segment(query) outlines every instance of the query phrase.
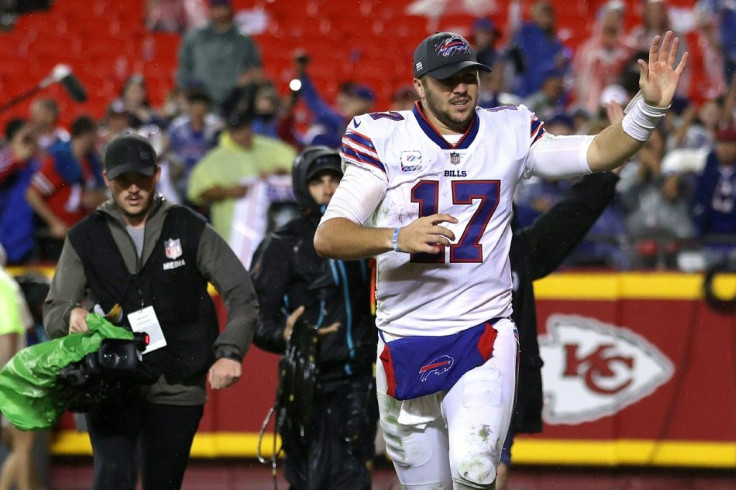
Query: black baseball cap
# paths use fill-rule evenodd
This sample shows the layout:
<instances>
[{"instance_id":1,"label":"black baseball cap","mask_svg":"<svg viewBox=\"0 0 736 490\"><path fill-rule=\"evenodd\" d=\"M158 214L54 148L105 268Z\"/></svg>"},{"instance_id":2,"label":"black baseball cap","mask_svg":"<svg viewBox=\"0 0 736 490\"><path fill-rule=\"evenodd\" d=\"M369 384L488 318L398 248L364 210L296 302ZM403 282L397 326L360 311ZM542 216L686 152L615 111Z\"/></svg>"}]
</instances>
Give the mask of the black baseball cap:
<instances>
[{"instance_id":1,"label":"black baseball cap","mask_svg":"<svg viewBox=\"0 0 736 490\"><path fill-rule=\"evenodd\" d=\"M306 172L306 181L308 182L319 174L325 171L329 171L341 177L343 174L341 166L341 158L337 150L328 149L327 147L317 147L317 150L312 154L307 153L307 157L311 160Z\"/></svg>"},{"instance_id":2,"label":"black baseball cap","mask_svg":"<svg viewBox=\"0 0 736 490\"><path fill-rule=\"evenodd\" d=\"M112 180L128 172L133 172L148 176L154 175L157 167L155 150L149 141L142 137L134 134L126 134L116 138L107 146L104 159L105 169L107 173L107 178Z\"/></svg>"},{"instance_id":3,"label":"black baseball cap","mask_svg":"<svg viewBox=\"0 0 736 490\"><path fill-rule=\"evenodd\" d=\"M459 71L469 67L476 67L479 71L490 72L490 68L483 64L477 62L475 53L466 39L459 35L451 32L438 32L424 39L415 50L413 60L413 70L415 79L426 75L439 80L448 79Z\"/></svg>"}]
</instances>

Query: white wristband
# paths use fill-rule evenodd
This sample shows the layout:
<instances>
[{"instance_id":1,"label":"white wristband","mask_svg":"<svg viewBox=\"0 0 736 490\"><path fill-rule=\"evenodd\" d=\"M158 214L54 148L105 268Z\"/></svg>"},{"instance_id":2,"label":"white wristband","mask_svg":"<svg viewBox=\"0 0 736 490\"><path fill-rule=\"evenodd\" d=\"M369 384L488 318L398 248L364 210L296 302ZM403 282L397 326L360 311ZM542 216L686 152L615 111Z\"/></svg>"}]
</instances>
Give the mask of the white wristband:
<instances>
[{"instance_id":1,"label":"white wristband","mask_svg":"<svg viewBox=\"0 0 736 490\"><path fill-rule=\"evenodd\" d=\"M660 118L663 118L670 107L657 107L648 105L642 97L634 98L627 108L626 113L622 121L623 131L634 139L638 141L644 142L648 140L652 132L659 122Z\"/></svg>"}]
</instances>

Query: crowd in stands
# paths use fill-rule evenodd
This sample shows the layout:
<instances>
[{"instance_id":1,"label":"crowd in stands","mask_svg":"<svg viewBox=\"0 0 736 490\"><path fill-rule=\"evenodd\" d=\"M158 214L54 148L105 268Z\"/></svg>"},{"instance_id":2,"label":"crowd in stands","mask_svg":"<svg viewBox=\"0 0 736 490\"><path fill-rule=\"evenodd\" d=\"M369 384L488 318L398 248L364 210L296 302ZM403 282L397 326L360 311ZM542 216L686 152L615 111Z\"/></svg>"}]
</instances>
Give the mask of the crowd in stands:
<instances>
[{"instance_id":1,"label":"crowd in stands","mask_svg":"<svg viewBox=\"0 0 736 490\"><path fill-rule=\"evenodd\" d=\"M149 137L157 151L163 171L160 190L169 200L194 207L205 214L247 265L265 231L289 218L294 211L288 173L297 151L314 143L338 148L345 128L353 117L366 112L411 109L417 97L410 82L394 87L391 107L377 107L375 89L360 80L344 80L332 101L322 93L314 79L312 54L295 46L291 89L282 95L262 67L263 55L255 39L237 30L231 0L207 0L208 21L203 23L191 6L202 2L149 1L149 29L180 33L179 66L169 99L160 108L150 105L144 75L132 74L123 82L117 99L110 101L103 119L80 116L67 129L59 126L59 107L52 98L36 98L26 118L15 118L6 125L0 152L0 240L12 265L55 260L68 228L95 208L106 198L100 158L107 143L128 130ZM729 1L699 0L694 3L696 42L680 47L705 68L698 79L686 79L662 126L622 172L617 198L569 260L569 264L627 269L643 267L677 268L680 252L693 250L727 254L736 250L736 34L736 7ZM572 50L559 39L554 4L541 0L534 3L528 16L511 31L486 17L477 19L466 29L481 61L494 69L481 77L480 105L485 108L522 103L535 111L551 134L593 134L606 126L605 105L612 100L625 106L638 90L639 66L653 37L674 28L666 0L642 0L641 22L632 29L625 29L626 5L616 0L600 2L589 37ZM572 182L531 179L521 183L516 198L518 224L524 227L556 202Z\"/></svg>"}]
</instances>

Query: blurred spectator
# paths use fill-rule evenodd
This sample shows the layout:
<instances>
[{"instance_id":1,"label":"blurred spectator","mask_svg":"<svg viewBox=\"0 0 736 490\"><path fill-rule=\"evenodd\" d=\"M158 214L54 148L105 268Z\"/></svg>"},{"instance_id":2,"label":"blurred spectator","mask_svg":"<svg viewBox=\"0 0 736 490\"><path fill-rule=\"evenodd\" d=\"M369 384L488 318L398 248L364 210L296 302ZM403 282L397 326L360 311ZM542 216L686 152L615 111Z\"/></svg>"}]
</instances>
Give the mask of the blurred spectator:
<instances>
[{"instance_id":1,"label":"blurred spectator","mask_svg":"<svg viewBox=\"0 0 736 490\"><path fill-rule=\"evenodd\" d=\"M678 121L675 129L668 141L667 149L691 149L706 148L712 145L717 127L723 116L722 100L706 100L700 104L691 103L685 108Z\"/></svg>"},{"instance_id":2,"label":"blurred spectator","mask_svg":"<svg viewBox=\"0 0 736 490\"><path fill-rule=\"evenodd\" d=\"M146 18L146 27L153 31L157 31L177 33L184 33L192 28L201 27L206 21L206 11L203 0L146 0L147 11Z\"/></svg>"},{"instance_id":3,"label":"blurred spectator","mask_svg":"<svg viewBox=\"0 0 736 490\"><path fill-rule=\"evenodd\" d=\"M148 96L145 80L141 74L134 74L127 78L122 87L119 99L129 114L129 123L132 128L136 129L144 125L149 124L156 123L156 115L151 106Z\"/></svg>"},{"instance_id":4,"label":"blurred spectator","mask_svg":"<svg viewBox=\"0 0 736 490\"><path fill-rule=\"evenodd\" d=\"M276 88L269 80L259 84L250 84L244 87L236 87L223 104L223 112L226 117L237 112L253 111L254 115L252 127L254 133L275 138L279 138L279 126L283 113L283 104Z\"/></svg>"},{"instance_id":5,"label":"blurred spectator","mask_svg":"<svg viewBox=\"0 0 736 490\"><path fill-rule=\"evenodd\" d=\"M661 36L671 29L679 40L679 50L677 59L678 63L683 53L689 51L685 35L676 31L673 27L668 6L666 0L640 0L642 7L641 24L634 26L628 36L626 43L636 52L640 53L639 58L646 60L651 43L655 36ZM676 93L686 97L690 91L692 70L685 70L682 75ZM691 57L695 54L691 52Z\"/></svg>"},{"instance_id":6,"label":"blurred spectator","mask_svg":"<svg viewBox=\"0 0 736 490\"><path fill-rule=\"evenodd\" d=\"M94 151L97 138L97 129L94 120L87 116L81 116L73 121L71 141L59 143L49 148L49 153L34 176L26 193L26 198L35 212L48 227L48 235L41 244L44 258L50 260L56 260L61 246L69 228L105 201L106 196L101 163Z\"/></svg>"},{"instance_id":7,"label":"blurred spectator","mask_svg":"<svg viewBox=\"0 0 736 490\"><path fill-rule=\"evenodd\" d=\"M736 123L718 130L713 150L707 155L703 170L697 178L694 210L694 219L700 236L715 235L736 234ZM732 245L736 245L736 236L732 236Z\"/></svg>"},{"instance_id":8,"label":"blurred spectator","mask_svg":"<svg viewBox=\"0 0 736 490\"><path fill-rule=\"evenodd\" d=\"M574 134L586 134L588 131L588 127L591 122L591 113L584 108L580 107L577 107L571 111L571 116L573 120L574 126Z\"/></svg>"},{"instance_id":9,"label":"blurred spectator","mask_svg":"<svg viewBox=\"0 0 736 490\"><path fill-rule=\"evenodd\" d=\"M654 37L672 29L672 24L669 15L667 0L640 0L641 8L641 12L640 23L633 27L628 36L630 45L636 50L642 52L647 52L649 48L651 41Z\"/></svg>"},{"instance_id":10,"label":"blurred spectator","mask_svg":"<svg viewBox=\"0 0 736 490\"><path fill-rule=\"evenodd\" d=\"M25 195L32 178L41 164L34 156L37 152L37 144L31 125L22 119L13 119L6 125L5 134L8 145L0 151L0 242L6 251L8 263L15 264L23 262L29 258L33 252L35 244L33 212L26 200Z\"/></svg>"},{"instance_id":11,"label":"blurred spectator","mask_svg":"<svg viewBox=\"0 0 736 490\"><path fill-rule=\"evenodd\" d=\"M97 146L98 154L103 154L107 144L126 131L131 131L130 120L130 114L122 101L118 99L110 103L107 108L105 117L103 124L98 133L98 141Z\"/></svg>"},{"instance_id":12,"label":"blurred spectator","mask_svg":"<svg viewBox=\"0 0 736 490\"><path fill-rule=\"evenodd\" d=\"M166 126L177 117L185 113L187 105L187 97L189 90L174 85L167 94L162 107L160 109L160 115L163 125Z\"/></svg>"},{"instance_id":13,"label":"blurred spectator","mask_svg":"<svg viewBox=\"0 0 736 490\"><path fill-rule=\"evenodd\" d=\"M650 138L636 156L636 161L628 165L627 170L628 180L621 183L621 201L624 207L626 226L629 234L634 240L647 239L676 239L691 238L694 234L694 228L689 214L690 208L688 192L683 187L683 182L674 174L666 175L662 173L662 162L665 152L665 135L660 129L655 129Z\"/></svg>"},{"instance_id":14,"label":"blurred spectator","mask_svg":"<svg viewBox=\"0 0 736 490\"><path fill-rule=\"evenodd\" d=\"M207 154L194 168L190 176L187 198L196 205L209 205L212 224L215 229L230 245L248 268L254 250L266 232L269 201L260 184L273 174L287 174L296 153L292 147L278 140L254 134L251 126L253 119L253 113L235 113L226 120L227 131L221 135L219 145ZM252 234L247 238L252 247L243 252L232 245L236 235L240 235L236 228L246 228Z\"/></svg>"},{"instance_id":15,"label":"blurred spectator","mask_svg":"<svg viewBox=\"0 0 736 490\"><path fill-rule=\"evenodd\" d=\"M58 122L60 114L59 106L55 100L50 98L41 98L36 100L31 104L29 118L35 134L38 139L38 145L41 150L45 152L48 148L57 143L69 140L69 133L63 128L58 126Z\"/></svg>"},{"instance_id":16,"label":"blurred spectator","mask_svg":"<svg viewBox=\"0 0 736 490\"><path fill-rule=\"evenodd\" d=\"M732 0L698 0L697 5L697 9L706 14L712 16L718 31L717 37L710 37L712 44L718 48L722 56L724 78L727 83L731 81L736 75L736 27L736 3Z\"/></svg>"},{"instance_id":17,"label":"blurred spectator","mask_svg":"<svg viewBox=\"0 0 736 490\"><path fill-rule=\"evenodd\" d=\"M550 180L537 177L533 177L518 184L514 200L516 205L516 213L515 220L519 227L525 227L529 226L541 215L550 209L553 205L559 201L562 196L569 188L571 184L571 180Z\"/></svg>"},{"instance_id":18,"label":"blurred spectator","mask_svg":"<svg viewBox=\"0 0 736 490\"><path fill-rule=\"evenodd\" d=\"M525 22L513 36L509 44L509 57L514 66L514 70L517 78L514 93L521 97L527 97L540 89L543 83L545 74L552 70L564 71L568 67L571 55L558 39L556 33L556 15L553 5L547 0L539 0L533 5L531 22Z\"/></svg>"},{"instance_id":19,"label":"blurred spectator","mask_svg":"<svg viewBox=\"0 0 736 490\"><path fill-rule=\"evenodd\" d=\"M154 149L157 159L157 163L160 168L160 177L156 185L156 193L160 194L167 200L175 204L183 204L186 188L182 196L175 188L173 174L180 169L170 162L170 154L165 151L169 144L169 134L156 124L149 124L142 127L135 131L136 134L148 140ZM172 171L172 168L176 168L176 171Z\"/></svg>"},{"instance_id":20,"label":"blurred spectator","mask_svg":"<svg viewBox=\"0 0 736 490\"><path fill-rule=\"evenodd\" d=\"M619 84L611 84L604 87L600 95L599 107L595 115L597 119L607 121L608 119L607 112L607 108L610 103L623 106L626 106L636 93L629 93L625 87Z\"/></svg>"},{"instance_id":21,"label":"blurred spectator","mask_svg":"<svg viewBox=\"0 0 736 490\"><path fill-rule=\"evenodd\" d=\"M31 322L33 326L25 331L25 345L29 347L48 340L43 327L43 304L50 288L50 279L40 271L26 271L20 275L14 277L20 287L24 299L30 313ZM48 477L50 462L50 443L52 431L45 430L41 431L34 431L33 458L33 478L38 486L30 488L44 489L48 488ZM25 488L19 486L18 490Z\"/></svg>"},{"instance_id":22,"label":"blurred spectator","mask_svg":"<svg viewBox=\"0 0 736 490\"><path fill-rule=\"evenodd\" d=\"M254 95L253 109L255 116L253 123L253 133L274 138L278 138L278 128L279 118L282 109L279 95L275 87L271 84L261 84Z\"/></svg>"},{"instance_id":23,"label":"blurred spectator","mask_svg":"<svg viewBox=\"0 0 736 490\"><path fill-rule=\"evenodd\" d=\"M537 115L540 119L545 120L550 118L555 114L565 111L568 101L568 95L565 90L563 73L556 69L549 69L543 76L543 81L540 89L524 100L524 104Z\"/></svg>"},{"instance_id":24,"label":"blurred spectator","mask_svg":"<svg viewBox=\"0 0 736 490\"><path fill-rule=\"evenodd\" d=\"M4 251L0 246L0 310L2 314L0 321L0 369L4 366L15 354L25 346L25 330L33 328L33 320L19 285L15 280L5 269ZM4 462L0 471L0 488L5 489L17 488L22 490L40 488L38 481L38 476L33 464L32 451L36 435L36 431L22 431L12 426L3 418L2 433L2 440L8 442L10 452Z\"/></svg>"},{"instance_id":25,"label":"blurred spectator","mask_svg":"<svg viewBox=\"0 0 736 490\"><path fill-rule=\"evenodd\" d=\"M332 107L320 96L306 70L309 58L304 54L296 56L295 61L297 76L301 83L300 96L305 102L313 117L313 124L302 138L302 145L323 145L332 148L339 148L347 125L355 116L369 112L373 106L375 99L374 93L369 87L351 82L345 82L341 86L336 99L335 107Z\"/></svg>"},{"instance_id":26,"label":"blurred spectator","mask_svg":"<svg viewBox=\"0 0 736 490\"><path fill-rule=\"evenodd\" d=\"M544 122L544 126L547 132L553 135L571 135L575 134L575 123L573 117L565 113L558 113Z\"/></svg>"},{"instance_id":27,"label":"blurred spectator","mask_svg":"<svg viewBox=\"0 0 736 490\"><path fill-rule=\"evenodd\" d=\"M573 59L573 70L575 74L575 87L577 103L592 112L598 112L600 97L605 86L616 83L624 67L632 55L632 48L627 45L623 33L624 4L619 0L611 0L602 6L597 13L591 36L578 47Z\"/></svg>"},{"instance_id":28,"label":"blurred spectator","mask_svg":"<svg viewBox=\"0 0 736 490\"><path fill-rule=\"evenodd\" d=\"M146 6L147 10L146 17L146 26L149 30L178 33L184 33L187 29L188 21L183 0L146 0Z\"/></svg>"},{"instance_id":29,"label":"blurred spectator","mask_svg":"<svg viewBox=\"0 0 736 490\"><path fill-rule=\"evenodd\" d=\"M478 107L491 108L508 105L517 105L522 103L522 100L514 94L505 91L504 80L504 69L495 69L488 73L483 72L479 74L480 80Z\"/></svg>"},{"instance_id":30,"label":"blurred spectator","mask_svg":"<svg viewBox=\"0 0 736 490\"><path fill-rule=\"evenodd\" d=\"M209 14L210 22L205 26L188 33L181 44L179 52L179 65L177 75L177 85L183 89L200 83L213 99L214 109L219 113L223 102L238 84L245 85L250 81L261 77L261 56L255 42L248 36L241 34L233 23L233 10L230 0L209 0Z\"/></svg>"},{"instance_id":31,"label":"blurred spectator","mask_svg":"<svg viewBox=\"0 0 736 490\"><path fill-rule=\"evenodd\" d=\"M716 131L715 143L711 147L696 149L679 149L670 151L663 160L662 171L665 175L676 174L682 179L695 174L693 217L697 235L708 240L714 237L716 242L720 240L713 235L727 235L732 247L736 242L736 207L734 203L736 199L736 125L732 123Z\"/></svg>"},{"instance_id":32,"label":"blurred spectator","mask_svg":"<svg viewBox=\"0 0 736 490\"><path fill-rule=\"evenodd\" d=\"M182 201L186 196L189 176L195 166L216 144L216 137L222 126L220 119L210 112L212 104L212 100L204 90L191 89L187 96L187 106L186 113L173 120L168 128L168 160L174 165L171 169L174 186Z\"/></svg>"},{"instance_id":33,"label":"blurred spectator","mask_svg":"<svg viewBox=\"0 0 736 490\"><path fill-rule=\"evenodd\" d=\"M492 68L501 60L501 53L496 49L496 45L502 34L491 19L487 18L481 18L474 21L472 28L471 37L476 54L476 58L478 62Z\"/></svg>"},{"instance_id":34,"label":"blurred spectator","mask_svg":"<svg viewBox=\"0 0 736 490\"><path fill-rule=\"evenodd\" d=\"M395 111L408 110L412 110L416 101L419 100L418 95L412 85L401 85L392 95L392 105L391 110Z\"/></svg>"},{"instance_id":35,"label":"blurred spectator","mask_svg":"<svg viewBox=\"0 0 736 490\"><path fill-rule=\"evenodd\" d=\"M696 5L694 9L695 18L694 43L700 53L691 57L692 62L691 69L696 71L697 89L691 94L695 100L716 98L724 94L727 81L726 75L727 71L721 39L718 14L707 12L700 6ZM731 22L736 22L736 15Z\"/></svg>"}]
</instances>

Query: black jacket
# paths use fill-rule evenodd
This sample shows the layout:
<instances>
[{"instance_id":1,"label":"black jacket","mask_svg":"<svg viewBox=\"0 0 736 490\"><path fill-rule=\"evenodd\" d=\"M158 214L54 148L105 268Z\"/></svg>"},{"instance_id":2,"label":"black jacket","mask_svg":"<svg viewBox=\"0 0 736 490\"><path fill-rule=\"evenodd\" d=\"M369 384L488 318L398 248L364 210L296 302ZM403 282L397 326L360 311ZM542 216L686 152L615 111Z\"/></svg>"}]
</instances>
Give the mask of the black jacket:
<instances>
[{"instance_id":1,"label":"black jacket","mask_svg":"<svg viewBox=\"0 0 736 490\"><path fill-rule=\"evenodd\" d=\"M129 272L102 212L92 213L69 232L69 241L81 258L90 293L105 311L110 311L116 303L122 306L122 325L129 327L128 314L147 306L153 306L167 342L166 348L147 353L142 362L154 382L162 373L168 382L174 384L195 384L215 361L213 344L219 332L215 308L207 289L208 281L197 268L197 254L206 221L185 207L174 206L167 213L160 236L149 258L135 274Z\"/></svg>"},{"instance_id":2,"label":"black jacket","mask_svg":"<svg viewBox=\"0 0 736 490\"><path fill-rule=\"evenodd\" d=\"M286 346L283 336L287 316L301 305L305 306L305 311L301 318L309 324L325 327L339 321L342 325L337 332L320 337L320 369L323 376L360 371L364 374L370 370L375 356L377 334L370 308L370 272L367 261L343 261L320 258L312 246L317 223L312 216L303 216L293 220L266 238L256 252L253 263L252 274L254 285L259 298L262 324L255 334L254 342L259 348L276 353L283 353Z\"/></svg>"},{"instance_id":3,"label":"black jacket","mask_svg":"<svg viewBox=\"0 0 736 490\"><path fill-rule=\"evenodd\" d=\"M537 335L537 321L533 285L533 281L544 277L553 272L584 237L614 196L618 177L610 173L587 175L572 186L559 202L538 218L531 226L514 232L510 252L510 261L514 283L512 318L517 325L520 337L520 357L517 399L510 430L516 433L542 432L542 411L543 399L541 369L543 362L540 356Z\"/></svg>"}]
</instances>

